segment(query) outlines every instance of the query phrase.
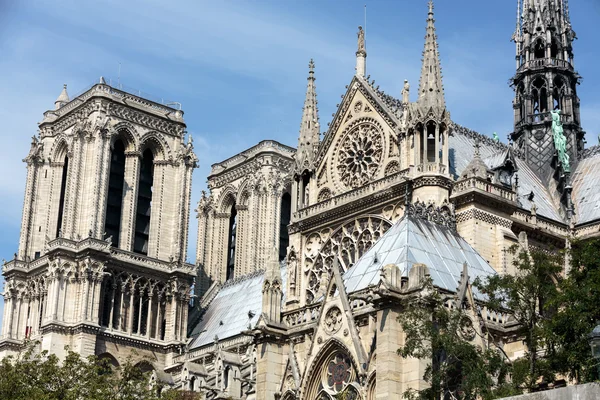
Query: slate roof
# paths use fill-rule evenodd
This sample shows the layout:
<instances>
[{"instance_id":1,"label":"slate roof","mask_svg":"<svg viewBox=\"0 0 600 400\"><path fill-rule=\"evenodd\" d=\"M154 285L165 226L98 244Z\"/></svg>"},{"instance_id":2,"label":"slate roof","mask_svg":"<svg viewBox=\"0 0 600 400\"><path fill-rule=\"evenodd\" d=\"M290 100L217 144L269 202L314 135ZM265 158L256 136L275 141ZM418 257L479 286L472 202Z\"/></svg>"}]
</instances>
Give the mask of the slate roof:
<instances>
[{"instance_id":1,"label":"slate roof","mask_svg":"<svg viewBox=\"0 0 600 400\"><path fill-rule=\"evenodd\" d=\"M260 317L262 306L262 287L265 275L264 270L238 278L230 282L226 282L208 306L201 320L192 332L192 336L198 335L191 344L190 349L200 347L213 342L216 335L221 340L238 335L250 325L254 326ZM285 289L286 273L286 267L281 268L283 287ZM254 315L249 319L249 311Z\"/></svg>"},{"instance_id":2,"label":"slate roof","mask_svg":"<svg viewBox=\"0 0 600 400\"><path fill-rule=\"evenodd\" d=\"M575 208L575 216L577 224L583 224L600 218L600 145L591 147L584 152L584 158L580 160L576 170L572 175L573 197Z\"/></svg>"},{"instance_id":3,"label":"slate roof","mask_svg":"<svg viewBox=\"0 0 600 400\"><path fill-rule=\"evenodd\" d=\"M403 276L407 276L413 265L417 263L422 263L428 266L435 286L452 292L457 290L463 268L463 263L467 263L471 282L478 277L484 278L496 274L495 270L454 230L410 215L406 215L389 229L343 276L347 292L352 293L366 288L379 282L381 268L388 264L395 264L399 266ZM474 290L474 294L479 298L478 293Z\"/></svg>"},{"instance_id":4,"label":"slate roof","mask_svg":"<svg viewBox=\"0 0 600 400\"><path fill-rule=\"evenodd\" d=\"M483 160L490 169L495 168L502 163L508 148L505 144L496 142L490 138L456 124L453 130L454 134L450 137L449 144L450 148L449 155L450 173L456 177L460 176L474 156L476 137L480 142L480 153ZM521 208L530 211L532 202L528 200L528 196L532 191L534 194L534 201L537 207L537 214L560 222L564 222L559 206L548 189L523 159L515 157L518 171L518 203Z\"/></svg>"}]
</instances>

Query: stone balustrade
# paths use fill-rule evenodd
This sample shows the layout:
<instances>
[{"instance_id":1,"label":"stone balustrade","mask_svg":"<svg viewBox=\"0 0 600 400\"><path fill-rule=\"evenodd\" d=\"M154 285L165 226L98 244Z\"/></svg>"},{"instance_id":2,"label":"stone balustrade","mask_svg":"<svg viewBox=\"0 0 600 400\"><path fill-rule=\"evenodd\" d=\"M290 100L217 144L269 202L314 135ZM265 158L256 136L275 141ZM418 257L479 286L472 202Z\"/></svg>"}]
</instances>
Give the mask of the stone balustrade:
<instances>
[{"instance_id":1,"label":"stone balustrade","mask_svg":"<svg viewBox=\"0 0 600 400\"><path fill-rule=\"evenodd\" d=\"M459 181L454 185L453 190L453 194L459 194L470 190L475 189L488 193L492 194L512 202L516 202L516 194L513 190L505 188L499 185L494 184L483 179L475 177L472 177L467 179Z\"/></svg>"}]
</instances>

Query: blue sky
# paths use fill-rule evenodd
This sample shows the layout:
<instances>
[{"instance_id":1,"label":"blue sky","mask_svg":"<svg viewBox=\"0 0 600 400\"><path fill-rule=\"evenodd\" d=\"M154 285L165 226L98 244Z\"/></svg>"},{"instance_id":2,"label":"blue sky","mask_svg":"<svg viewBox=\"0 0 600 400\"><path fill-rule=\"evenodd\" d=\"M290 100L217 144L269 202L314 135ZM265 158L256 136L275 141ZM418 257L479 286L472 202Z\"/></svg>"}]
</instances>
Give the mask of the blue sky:
<instances>
[{"instance_id":1,"label":"blue sky","mask_svg":"<svg viewBox=\"0 0 600 400\"><path fill-rule=\"evenodd\" d=\"M427 10L427 0L369 0L187 1L169 2L161 0L69 1L0 0L0 117L1 159L0 188L0 258L10 259L17 248L25 180L24 157L44 111L51 108L65 82L71 97L97 81L101 75L116 82L120 62L122 83L157 97L182 102L189 133L193 135L200 163L193 180L193 206L204 188L211 165L268 138L290 145L296 145L310 57L315 59L321 125L324 130L354 73L357 25L363 25L365 2L367 6L367 72L385 92L399 96L405 78L417 90ZM435 9L447 104L454 121L487 134L497 131L503 140L512 128L512 91L506 83L514 72L514 44L509 41L516 22L516 0L437 0ZM583 125L588 134L588 145L596 144L600 126L600 83L597 22L600 16L600 0L571 1L571 22L579 38L574 44L576 68L584 78L579 90ZM195 260L196 220L192 214L189 261Z\"/></svg>"}]
</instances>

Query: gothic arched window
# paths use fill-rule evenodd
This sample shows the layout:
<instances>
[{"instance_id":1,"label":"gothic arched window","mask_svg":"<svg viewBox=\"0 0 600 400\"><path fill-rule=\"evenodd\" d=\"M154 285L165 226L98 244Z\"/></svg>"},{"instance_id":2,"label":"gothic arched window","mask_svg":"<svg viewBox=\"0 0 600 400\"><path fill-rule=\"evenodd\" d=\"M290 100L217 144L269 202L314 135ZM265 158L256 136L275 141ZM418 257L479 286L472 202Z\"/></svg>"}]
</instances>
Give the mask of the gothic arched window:
<instances>
[{"instance_id":1,"label":"gothic arched window","mask_svg":"<svg viewBox=\"0 0 600 400\"><path fill-rule=\"evenodd\" d=\"M108 237L112 237L111 241L113 246L118 247L121 224L122 209L124 186L125 164L125 147L122 140L118 139L114 144L111 155L109 182L107 204L105 220L105 232Z\"/></svg>"},{"instance_id":2,"label":"gothic arched window","mask_svg":"<svg viewBox=\"0 0 600 400\"><path fill-rule=\"evenodd\" d=\"M58 217L57 223L56 236L59 237L62 229L62 225L64 212L64 207L66 192L66 186L68 175L68 170L69 160L68 156L65 156L62 169L61 183L60 192L59 202Z\"/></svg>"},{"instance_id":3,"label":"gothic arched window","mask_svg":"<svg viewBox=\"0 0 600 400\"><path fill-rule=\"evenodd\" d=\"M537 59L541 59L545 58L545 46L543 40L539 39L535 42L534 47L534 58Z\"/></svg>"},{"instance_id":4,"label":"gothic arched window","mask_svg":"<svg viewBox=\"0 0 600 400\"><path fill-rule=\"evenodd\" d=\"M289 239L288 226L290 222L291 214L291 197L289 193L284 193L281 200L280 215L280 226L279 249L279 261L285 259L289 243Z\"/></svg>"},{"instance_id":5,"label":"gothic arched window","mask_svg":"<svg viewBox=\"0 0 600 400\"><path fill-rule=\"evenodd\" d=\"M228 241L227 265L226 274L226 280L234 279L235 263L236 239L237 223L237 214L236 205L234 201L231 207L231 212L229 220Z\"/></svg>"},{"instance_id":6,"label":"gothic arched window","mask_svg":"<svg viewBox=\"0 0 600 400\"><path fill-rule=\"evenodd\" d=\"M154 167L154 157L151 149L146 149L143 154L141 161L136 213L135 233L134 242L134 252L146 255L148 254L148 248L151 213L153 177Z\"/></svg>"}]
</instances>

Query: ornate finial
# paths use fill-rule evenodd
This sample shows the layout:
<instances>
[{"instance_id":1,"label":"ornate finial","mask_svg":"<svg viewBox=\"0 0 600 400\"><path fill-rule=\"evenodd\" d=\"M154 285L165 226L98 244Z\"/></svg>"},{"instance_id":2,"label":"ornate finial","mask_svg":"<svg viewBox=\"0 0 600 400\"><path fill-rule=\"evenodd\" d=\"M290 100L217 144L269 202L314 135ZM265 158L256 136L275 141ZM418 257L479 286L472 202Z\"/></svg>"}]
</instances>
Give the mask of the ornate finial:
<instances>
[{"instance_id":1,"label":"ornate finial","mask_svg":"<svg viewBox=\"0 0 600 400\"><path fill-rule=\"evenodd\" d=\"M429 0L429 14L433 14L434 7L433 0Z\"/></svg>"},{"instance_id":2,"label":"ornate finial","mask_svg":"<svg viewBox=\"0 0 600 400\"><path fill-rule=\"evenodd\" d=\"M315 63L314 65L314 60L311 58L309 62L309 71L310 73L314 73Z\"/></svg>"},{"instance_id":3,"label":"ornate finial","mask_svg":"<svg viewBox=\"0 0 600 400\"><path fill-rule=\"evenodd\" d=\"M480 158L480 139L477 137L475 140L474 148L475 150L474 157L479 158Z\"/></svg>"}]
</instances>

